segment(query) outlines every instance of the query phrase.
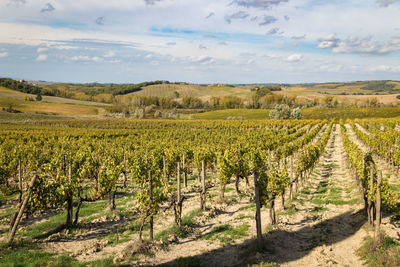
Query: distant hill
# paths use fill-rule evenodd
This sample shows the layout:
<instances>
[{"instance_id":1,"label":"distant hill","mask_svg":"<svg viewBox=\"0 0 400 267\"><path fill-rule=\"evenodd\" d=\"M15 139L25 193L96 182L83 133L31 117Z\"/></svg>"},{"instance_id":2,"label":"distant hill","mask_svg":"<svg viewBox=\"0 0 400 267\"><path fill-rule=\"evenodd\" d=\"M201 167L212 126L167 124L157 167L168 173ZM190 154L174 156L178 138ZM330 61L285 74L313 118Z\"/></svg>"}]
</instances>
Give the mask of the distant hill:
<instances>
[{"instance_id":1,"label":"distant hill","mask_svg":"<svg viewBox=\"0 0 400 267\"><path fill-rule=\"evenodd\" d=\"M103 114L105 110L115 113L133 113L137 109L149 106L153 108L153 112L158 109L180 109L180 113L189 110L207 111L212 110L234 108L263 109L271 108L278 104L286 104L303 108L308 107L365 107L398 106L400 102L400 81L364 81L294 84L275 84L271 83L257 84L191 84L183 82L153 81L134 84L90 83L83 84L73 83L55 83L43 81L17 81L6 78L0 78L0 106L5 107L10 104L18 110L26 112L39 112L55 114L88 115ZM39 92L43 97L43 102L25 101L30 99L34 100ZM257 88L266 88L266 90L258 90Z\"/></svg>"}]
</instances>

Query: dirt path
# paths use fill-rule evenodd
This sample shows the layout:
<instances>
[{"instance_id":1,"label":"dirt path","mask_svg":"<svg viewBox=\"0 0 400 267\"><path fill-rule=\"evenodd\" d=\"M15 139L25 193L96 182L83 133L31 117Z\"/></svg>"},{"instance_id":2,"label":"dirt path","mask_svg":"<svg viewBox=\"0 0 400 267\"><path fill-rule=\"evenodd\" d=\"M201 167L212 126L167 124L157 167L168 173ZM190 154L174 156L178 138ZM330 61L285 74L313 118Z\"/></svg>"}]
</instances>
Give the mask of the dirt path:
<instances>
[{"instance_id":1,"label":"dirt path","mask_svg":"<svg viewBox=\"0 0 400 267\"><path fill-rule=\"evenodd\" d=\"M365 221L363 214L361 214L362 204L360 204L361 196L357 189L354 179L350 174L346 167L343 145L339 126L336 125L324 154L310 179L309 194L303 205L299 205L300 212L292 220L290 230L297 246L289 247L282 251L280 260L284 262L288 253L299 254L298 258L281 265L284 266L331 266L335 265L344 266L362 266L362 263L355 254L355 250L360 247L362 240L366 233L361 227Z\"/></svg>"}]
</instances>

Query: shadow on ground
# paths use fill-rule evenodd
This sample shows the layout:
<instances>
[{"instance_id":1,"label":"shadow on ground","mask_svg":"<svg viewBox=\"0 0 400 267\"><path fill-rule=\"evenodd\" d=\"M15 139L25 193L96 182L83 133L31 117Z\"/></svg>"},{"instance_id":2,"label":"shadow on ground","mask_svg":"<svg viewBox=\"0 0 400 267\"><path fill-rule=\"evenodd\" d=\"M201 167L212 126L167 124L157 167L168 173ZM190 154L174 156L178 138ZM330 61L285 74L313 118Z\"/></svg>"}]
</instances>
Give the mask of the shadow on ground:
<instances>
[{"instance_id":1,"label":"shadow on ground","mask_svg":"<svg viewBox=\"0 0 400 267\"><path fill-rule=\"evenodd\" d=\"M184 257L159 265L160 266L246 266L249 264L255 264L263 262L269 262L284 263L300 259L306 256L316 247L324 245L331 245L339 242L351 236L357 232L368 219L364 214L364 210L360 210L355 213L349 212L344 213L330 219L322 221L312 226L308 226L301 228L297 231L293 232L277 229L271 231L263 236L262 244L259 247L255 239L249 240L237 245L230 245L192 257Z\"/></svg>"}]
</instances>

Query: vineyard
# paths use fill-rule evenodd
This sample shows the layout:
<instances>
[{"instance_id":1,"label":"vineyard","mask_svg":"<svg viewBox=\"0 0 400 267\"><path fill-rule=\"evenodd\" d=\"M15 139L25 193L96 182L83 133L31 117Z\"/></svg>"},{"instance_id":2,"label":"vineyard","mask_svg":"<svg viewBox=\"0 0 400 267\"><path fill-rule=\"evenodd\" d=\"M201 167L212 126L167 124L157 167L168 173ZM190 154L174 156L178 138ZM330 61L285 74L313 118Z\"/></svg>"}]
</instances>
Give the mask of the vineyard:
<instances>
[{"instance_id":1,"label":"vineyard","mask_svg":"<svg viewBox=\"0 0 400 267\"><path fill-rule=\"evenodd\" d=\"M400 265L400 204L400 119L359 119L343 121L311 120L282 121L276 120L254 121L216 121L142 120L117 119L113 120L32 121L28 124L14 123L0 125L0 266L20 266L29 263L33 266L150 266L157 265L172 266L360 266L364 263L383 266ZM369 235L377 239L385 232L388 256L383 263L363 252L362 246Z\"/></svg>"}]
</instances>

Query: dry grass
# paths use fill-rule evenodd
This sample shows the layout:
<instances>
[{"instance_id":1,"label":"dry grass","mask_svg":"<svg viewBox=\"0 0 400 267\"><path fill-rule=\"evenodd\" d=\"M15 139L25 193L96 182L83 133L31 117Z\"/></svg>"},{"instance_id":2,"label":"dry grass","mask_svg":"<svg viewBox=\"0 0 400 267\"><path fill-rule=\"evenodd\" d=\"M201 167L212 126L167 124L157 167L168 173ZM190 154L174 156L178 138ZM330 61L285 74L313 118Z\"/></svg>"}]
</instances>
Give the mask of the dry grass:
<instances>
[{"instance_id":1,"label":"dry grass","mask_svg":"<svg viewBox=\"0 0 400 267\"><path fill-rule=\"evenodd\" d=\"M99 109L101 109L97 103L62 98L58 97L44 96L42 101L28 101L24 100L26 96L30 97L34 99L35 95L26 94L0 87L0 107L9 107L10 105L15 109L23 112L40 113L50 114L57 115L95 115L99 113Z\"/></svg>"},{"instance_id":2,"label":"dry grass","mask_svg":"<svg viewBox=\"0 0 400 267\"><path fill-rule=\"evenodd\" d=\"M249 98L251 94L250 88L233 87L225 86L206 86L196 85L174 84L161 84L157 85L153 85L145 87L141 91L130 93L143 96L156 96L171 97L175 97L174 92L179 92L179 97L188 96L194 96L206 100L214 96L222 96L235 95L244 98Z\"/></svg>"},{"instance_id":3,"label":"dry grass","mask_svg":"<svg viewBox=\"0 0 400 267\"><path fill-rule=\"evenodd\" d=\"M400 243L397 241L381 233L378 238L367 237L364 241L362 247L358 250L358 254L361 256L365 263L369 266L380 266L384 267L395 266L400 266Z\"/></svg>"},{"instance_id":4,"label":"dry grass","mask_svg":"<svg viewBox=\"0 0 400 267\"><path fill-rule=\"evenodd\" d=\"M109 106L109 104L95 102L78 100L59 97L51 96L42 96L42 101L45 102L51 103L66 104L81 105L88 106ZM26 97L35 99L36 95L23 93L3 87L0 87L0 98L7 98L19 100L24 100L25 98Z\"/></svg>"}]
</instances>

